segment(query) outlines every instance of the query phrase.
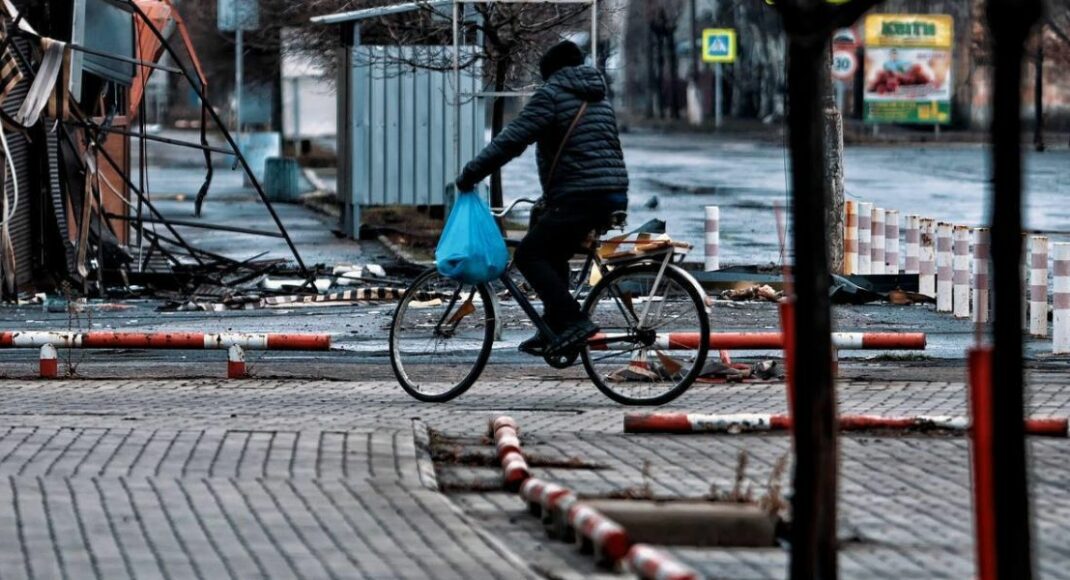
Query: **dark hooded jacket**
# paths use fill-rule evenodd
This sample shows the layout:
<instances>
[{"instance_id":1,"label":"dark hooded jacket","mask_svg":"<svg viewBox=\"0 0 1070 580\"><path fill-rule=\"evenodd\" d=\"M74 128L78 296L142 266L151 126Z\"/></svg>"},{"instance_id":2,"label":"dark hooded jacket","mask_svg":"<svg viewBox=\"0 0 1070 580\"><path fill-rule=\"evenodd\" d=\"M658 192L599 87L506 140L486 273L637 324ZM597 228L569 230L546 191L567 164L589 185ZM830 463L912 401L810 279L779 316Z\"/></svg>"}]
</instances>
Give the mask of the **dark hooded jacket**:
<instances>
[{"instance_id":1,"label":"dark hooded jacket","mask_svg":"<svg viewBox=\"0 0 1070 580\"><path fill-rule=\"evenodd\" d=\"M564 68L552 74L545 84L538 89L518 116L472 160L465 166L457 181L459 188L469 189L535 143L539 177L545 198L550 206L593 206L609 204L614 209L625 203L629 181L620 144L614 111L607 99L605 82L600 72L588 65ZM553 176L548 174L563 139L584 101L588 103L587 109L570 136L561 154Z\"/></svg>"}]
</instances>

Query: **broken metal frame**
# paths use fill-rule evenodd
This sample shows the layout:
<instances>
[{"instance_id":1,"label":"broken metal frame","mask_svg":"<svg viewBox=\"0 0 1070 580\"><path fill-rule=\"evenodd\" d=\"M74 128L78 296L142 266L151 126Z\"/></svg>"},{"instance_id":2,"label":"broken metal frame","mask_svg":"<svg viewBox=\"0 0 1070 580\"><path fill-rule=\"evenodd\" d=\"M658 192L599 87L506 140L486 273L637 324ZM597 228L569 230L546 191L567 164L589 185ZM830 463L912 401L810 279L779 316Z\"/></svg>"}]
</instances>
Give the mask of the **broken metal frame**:
<instances>
[{"instance_id":1,"label":"broken metal frame","mask_svg":"<svg viewBox=\"0 0 1070 580\"><path fill-rule=\"evenodd\" d=\"M306 280L307 285L311 283L313 275L308 269L290 236L278 215L229 130L216 111L208 103L204 86L197 82L172 46L156 25L134 0L126 1L160 43L162 48L170 55L186 80L194 90L202 104L202 129L205 125L203 121L206 113L212 120L231 148L233 154L260 198L290 250ZM197 147L208 152L208 143L203 143ZM208 167L209 175L211 175L211 164L209 159Z\"/></svg>"},{"instance_id":2,"label":"broken metal frame","mask_svg":"<svg viewBox=\"0 0 1070 580\"><path fill-rule=\"evenodd\" d=\"M160 43L160 48L167 52L178 66L174 67L70 44L68 48L142 67L182 75L194 90L202 104L202 143L197 143L146 134L142 122L137 132L113 127L108 123L94 123L87 115L79 113L76 106L71 108L73 119L64 120L57 129L72 148L78 150L75 140L63 127L72 126L83 130L87 141L94 149L120 177L124 185L137 196L137 213L132 216L105 215L100 205L100 218L120 219L136 224L139 268L144 267L144 260L140 253L142 236L149 233L144 227L145 223L162 224L167 228L173 239L152 232L153 246L176 264L181 263L158 243L163 242L179 247L200 265L206 265L203 256L211 256L216 261L230 259L196 249L187 243L173 226L194 227L284 239L308 286L314 276L305 264L289 234L237 144L216 112L209 106L204 85L200 78L198 65L198 76L194 77L166 38L143 10L132 0L126 0L132 11L147 27ZM101 134L115 134L138 139L142 153L146 141L201 150L205 153L206 181L197 197L198 209L210 183L213 170L210 154L214 152L234 157L270 214L278 232L233 227L219 224L188 222L178 223L163 216L148 198L146 188L147 176L143 167L139 167L139 186L135 185L127 173L104 148ZM209 115L222 134L230 148L208 145L205 132ZM28 76L32 78L36 73L28 57L12 45ZM143 206L154 216L146 219L142 213ZM15 33L32 36L16 27L12 27Z\"/></svg>"}]
</instances>

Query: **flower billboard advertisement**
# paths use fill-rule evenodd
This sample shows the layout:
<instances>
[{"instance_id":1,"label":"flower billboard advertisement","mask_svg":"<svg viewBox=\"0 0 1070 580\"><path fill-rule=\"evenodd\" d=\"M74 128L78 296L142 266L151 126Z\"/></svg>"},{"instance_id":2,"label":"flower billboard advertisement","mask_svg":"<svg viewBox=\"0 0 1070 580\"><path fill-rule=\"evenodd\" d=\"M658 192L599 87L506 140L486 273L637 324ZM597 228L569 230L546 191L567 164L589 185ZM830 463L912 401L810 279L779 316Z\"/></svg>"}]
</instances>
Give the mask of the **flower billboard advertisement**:
<instances>
[{"instance_id":1,"label":"flower billboard advertisement","mask_svg":"<svg viewBox=\"0 0 1070 580\"><path fill-rule=\"evenodd\" d=\"M874 14L867 17L865 23L864 98L865 120L870 123L948 124L951 118L953 19L948 15Z\"/></svg>"}]
</instances>

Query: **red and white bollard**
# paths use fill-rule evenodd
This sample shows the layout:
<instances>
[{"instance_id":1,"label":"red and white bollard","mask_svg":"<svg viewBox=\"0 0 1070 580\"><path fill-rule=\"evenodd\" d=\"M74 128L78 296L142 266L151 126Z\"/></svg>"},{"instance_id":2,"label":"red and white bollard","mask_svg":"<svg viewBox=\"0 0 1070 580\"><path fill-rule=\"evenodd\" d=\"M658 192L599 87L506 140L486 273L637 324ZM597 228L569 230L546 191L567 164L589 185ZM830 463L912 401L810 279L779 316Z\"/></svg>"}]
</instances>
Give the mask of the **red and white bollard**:
<instances>
[{"instance_id":1,"label":"red and white bollard","mask_svg":"<svg viewBox=\"0 0 1070 580\"><path fill-rule=\"evenodd\" d=\"M720 269L719 250L719 206L705 206L705 254L704 271L715 271Z\"/></svg>"},{"instance_id":2,"label":"red and white bollard","mask_svg":"<svg viewBox=\"0 0 1070 580\"><path fill-rule=\"evenodd\" d=\"M702 577L699 573L676 560L669 554L645 544L635 544L631 548L627 556L628 567L642 580L697 580Z\"/></svg>"},{"instance_id":3,"label":"red and white bollard","mask_svg":"<svg viewBox=\"0 0 1070 580\"><path fill-rule=\"evenodd\" d=\"M40 348L39 371L40 378L56 378L58 375L58 354L54 346L50 344L45 344Z\"/></svg>"},{"instance_id":4,"label":"red and white bollard","mask_svg":"<svg viewBox=\"0 0 1070 580\"><path fill-rule=\"evenodd\" d=\"M1044 236L1031 236L1030 269L1029 309L1030 323L1029 332L1032 336L1047 337L1048 311L1047 295L1048 275L1048 238Z\"/></svg>"},{"instance_id":5,"label":"red and white bollard","mask_svg":"<svg viewBox=\"0 0 1070 580\"><path fill-rule=\"evenodd\" d=\"M953 308L953 229L951 224L940 222L937 226L936 249L936 297L937 303L936 312L952 312Z\"/></svg>"},{"instance_id":6,"label":"red and white bollard","mask_svg":"<svg viewBox=\"0 0 1070 580\"><path fill-rule=\"evenodd\" d=\"M1055 243L1053 247L1054 266L1053 311L1053 354L1070 354L1070 243Z\"/></svg>"},{"instance_id":7,"label":"red and white bollard","mask_svg":"<svg viewBox=\"0 0 1070 580\"><path fill-rule=\"evenodd\" d=\"M873 208L871 215L871 249L870 274L885 274L885 210L881 208Z\"/></svg>"},{"instance_id":8,"label":"red and white bollard","mask_svg":"<svg viewBox=\"0 0 1070 580\"><path fill-rule=\"evenodd\" d=\"M853 275L857 273L858 263L858 203L848 199L845 203L844 259L843 275Z\"/></svg>"},{"instance_id":9,"label":"red and white bollard","mask_svg":"<svg viewBox=\"0 0 1070 580\"><path fill-rule=\"evenodd\" d=\"M871 274L872 223L872 217L873 207L872 203L864 202L858 203L858 253L857 270L856 274L863 275Z\"/></svg>"},{"instance_id":10,"label":"red and white bollard","mask_svg":"<svg viewBox=\"0 0 1070 580\"><path fill-rule=\"evenodd\" d=\"M900 243L899 210L885 210L885 260L884 273L888 274L899 275Z\"/></svg>"},{"instance_id":11,"label":"red and white bollard","mask_svg":"<svg viewBox=\"0 0 1070 580\"><path fill-rule=\"evenodd\" d=\"M907 215L906 220L904 274L919 274L920 229L920 218L916 215Z\"/></svg>"},{"instance_id":12,"label":"red and white bollard","mask_svg":"<svg viewBox=\"0 0 1070 580\"><path fill-rule=\"evenodd\" d=\"M240 345L231 345L228 350L228 364L227 375L229 379L238 379L247 378L247 372L244 351Z\"/></svg>"},{"instance_id":13,"label":"red and white bollard","mask_svg":"<svg viewBox=\"0 0 1070 580\"><path fill-rule=\"evenodd\" d=\"M922 217L919 221L919 293L931 297L936 297L936 271L935 248L936 232L934 219Z\"/></svg>"},{"instance_id":14,"label":"red and white bollard","mask_svg":"<svg viewBox=\"0 0 1070 580\"><path fill-rule=\"evenodd\" d=\"M973 268L972 287L973 321L979 323L987 323L989 319L990 301L989 265L990 257L990 230L986 228L976 228L973 233Z\"/></svg>"},{"instance_id":15,"label":"red and white bollard","mask_svg":"<svg viewBox=\"0 0 1070 580\"><path fill-rule=\"evenodd\" d=\"M970 227L957 225L953 229L953 313L956 318L970 318L970 255L969 251L970 241Z\"/></svg>"}]
</instances>

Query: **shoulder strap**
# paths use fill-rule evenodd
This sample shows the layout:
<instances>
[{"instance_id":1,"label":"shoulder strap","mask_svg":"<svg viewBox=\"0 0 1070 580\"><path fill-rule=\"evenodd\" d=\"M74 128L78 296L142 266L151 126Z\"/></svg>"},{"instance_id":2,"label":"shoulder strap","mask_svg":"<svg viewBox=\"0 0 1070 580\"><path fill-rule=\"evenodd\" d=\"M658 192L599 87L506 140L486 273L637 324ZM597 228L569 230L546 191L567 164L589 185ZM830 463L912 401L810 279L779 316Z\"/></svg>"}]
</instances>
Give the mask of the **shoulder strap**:
<instances>
[{"instance_id":1,"label":"shoulder strap","mask_svg":"<svg viewBox=\"0 0 1070 580\"><path fill-rule=\"evenodd\" d=\"M547 178L547 187L551 183L561 156L573 132L588 108L588 102L584 100L579 109L562 140L552 162Z\"/></svg>"}]
</instances>

